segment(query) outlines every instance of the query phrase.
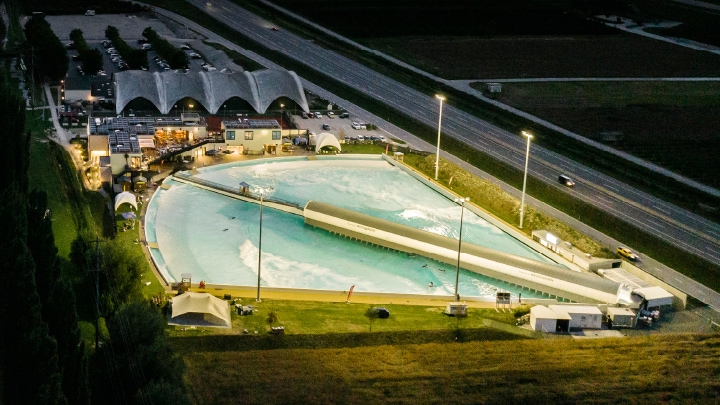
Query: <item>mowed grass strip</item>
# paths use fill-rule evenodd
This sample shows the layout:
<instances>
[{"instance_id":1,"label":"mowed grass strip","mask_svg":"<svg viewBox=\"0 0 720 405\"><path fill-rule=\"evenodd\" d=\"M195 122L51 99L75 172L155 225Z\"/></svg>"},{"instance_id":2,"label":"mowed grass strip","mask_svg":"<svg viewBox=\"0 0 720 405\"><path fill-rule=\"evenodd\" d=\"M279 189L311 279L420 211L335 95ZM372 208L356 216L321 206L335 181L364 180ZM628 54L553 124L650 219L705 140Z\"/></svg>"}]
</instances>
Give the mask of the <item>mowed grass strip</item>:
<instances>
[{"instance_id":1,"label":"mowed grass strip","mask_svg":"<svg viewBox=\"0 0 720 405\"><path fill-rule=\"evenodd\" d=\"M382 403L442 403L465 404L490 403L625 403L629 400L633 403L714 403L720 390L720 338L716 335L672 335L659 337L623 338L588 340L530 340L439 344L435 343L347 348L220 352L187 352L184 357L187 368L184 381L194 403L232 404L241 403L332 403L355 404Z\"/></svg>"},{"instance_id":2,"label":"mowed grass strip","mask_svg":"<svg viewBox=\"0 0 720 405\"><path fill-rule=\"evenodd\" d=\"M264 299L259 303L252 298L242 298L239 304L253 306L256 311L252 315L240 316L233 312L232 317L233 329L211 329L212 334L239 334L246 328L252 335L256 331L261 335L268 333L271 326L284 326L286 334L315 335L331 333L370 332L370 320L363 315L371 305L362 303L346 303L343 297L339 297L337 302L326 302ZM437 306L425 306L409 305L401 298L393 298L392 302L372 304L372 307L385 307L392 313L388 319L375 319L372 324L372 332L391 332L433 330L454 331L458 328L483 328L485 318L506 324L515 324L514 310L505 312L482 308L469 308L467 317L457 318L443 314L444 302L439 302ZM208 331L175 327L170 329L170 336L181 337L205 335ZM270 324L266 321L270 312L277 314L277 322Z\"/></svg>"}]
</instances>

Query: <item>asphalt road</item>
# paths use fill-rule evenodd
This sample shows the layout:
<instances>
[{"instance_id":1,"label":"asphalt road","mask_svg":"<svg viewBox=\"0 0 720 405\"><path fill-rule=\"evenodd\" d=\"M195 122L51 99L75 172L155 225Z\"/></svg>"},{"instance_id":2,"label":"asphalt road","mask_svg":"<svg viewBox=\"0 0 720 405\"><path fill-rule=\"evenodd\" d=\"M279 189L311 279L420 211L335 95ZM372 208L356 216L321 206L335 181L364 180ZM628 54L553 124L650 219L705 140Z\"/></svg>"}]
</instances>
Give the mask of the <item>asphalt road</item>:
<instances>
[{"instance_id":1,"label":"asphalt road","mask_svg":"<svg viewBox=\"0 0 720 405\"><path fill-rule=\"evenodd\" d=\"M283 31L273 31L272 24L231 4L215 1L209 4L195 1L196 5L226 24L236 27L240 32L269 47L280 50L323 71L330 68L337 77L355 84L359 89L372 94L430 125L437 125L437 100L396 83L334 53L321 49L310 41ZM557 187L560 192L570 192L592 203L599 201L619 215L634 218L627 209L643 212L651 207L660 207L664 215L674 215L667 220L660 218L671 230L679 225L679 230L691 234L708 246L700 249L718 258L718 225L640 192L629 186L606 177L533 145L531 150L532 162L530 168L532 174L545 179ZM447 136L463 130L461 136L489 153L523 169L525 141L520 137L497 128L446 105L443 112L443 133ZM301 78L305 88L351 111L360 120L377 124L390 135L401 138L417 149L433 150L434 146L397 127L381 117L375 117L350 101L341 99L317 85ZM663 265L641 255L644 259L640 266L649 273L677 287L720 311L720 295L700 284ZM177 20L209 38L242 53L269 68L280 68L257 54L240 48L221 38L208 29L165 10L158 11ZM611 245L619 242L544 204L528 195L528 203ZM578 184L575 189L569 189L556 183L558 171L571 173ZM484 178L490 178L487 174L450 155L442 154L445 158ZM501 187L511 194L519 196L519 190L500 183ZM551 163L539 161L537 156L549 156L557 160ZM604 191L610 195L587 196L581 193L594 192L600 194ZM394 104L398 94L402 94L406 99L399 104ZM626 191L629 197L614 196L616 191ZM681 233L672 240L683 241L685 236ZM597 178L601 179L595 184L588 184ZM679 222L687 219L690 224ZM628 197L638 198L634 202ZM499 146L499 150L491 149Z\"/></svg>"},{"instance_id":2,"label":"asphalt road","mask_svg":"<svg viewBox=\"0 0 720 405\"><path fill-rule=\"evenodd\" d=\"M656 234L661 238L687 251L715 263L720 262L720 226L688 211L668 203L562 156L537 146L531 146L530 174L556 187L558 191L568 193L640 228ZM282 30L276 31L272 29L274 25L225 0L216 0L209 2L190 0L191 3L215 18L261 44L281 51L287 55L311 67L351 86L419 121L431 126L437 126L439 104L435 98L418 92L340 55L322 48L313 42ZM446 104L443 109L443 135L463 141L469 146L510 164L521 170L524 166L525 142L521 136L505 131ZM557 181L557 175L564 172L574 178L577 185L571 189L560 185Z\"/></svg>"}]
</instances>

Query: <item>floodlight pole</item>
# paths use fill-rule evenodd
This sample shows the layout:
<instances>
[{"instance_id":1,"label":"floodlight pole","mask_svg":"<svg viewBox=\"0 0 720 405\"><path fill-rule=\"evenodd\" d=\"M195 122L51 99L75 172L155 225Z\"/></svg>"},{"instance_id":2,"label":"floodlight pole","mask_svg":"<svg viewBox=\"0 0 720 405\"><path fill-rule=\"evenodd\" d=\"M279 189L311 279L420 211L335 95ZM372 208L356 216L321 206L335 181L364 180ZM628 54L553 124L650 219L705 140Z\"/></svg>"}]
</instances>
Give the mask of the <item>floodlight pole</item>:
<instances>
[{"instance_id":1,"label":"floodlight pole","mask_svg":"<svg viewBox=\"0 0 720 405\"><path fill-rule=\"evenodd\" d=\"M259 243L258 266L258 274L257 291L257 295L256 302L261 302L260 294L261 280L261 263L262 241L262 229L263 207L263 192L261 189L260 194L260 218L259 225L260 223L259 236Z\"/></svg>"},{"instance_id":2,"label":"floodlight pole","mask_svg":"<svg viewBox=\"0 0 720 405\"><path fill-rule=\"evenodd\" d=\"M436 95L435 97L440 100L440 102L438 128L437 150L436 155L435 171L435 175L434 179L437 181L438 180L439 166L440 141L441 135L442 112L443 102L446 98L441 95Z\"/></svg>"},{"instance_id":3,"label":"floodlight pole","mask_svg":"<svg viewBox=\"0 0 720 405\"><path fill-rule=\"evenodd\" d=\"M461 255L462 233L463 224L464 208L465 203L470 200L468 196L464 198L456 198L455 202L461 204L461 213L459 233L458 247L457 264L456 270L455 293L455 302L459 301L458 287L459 283L459 276Z\"/></svg>"},{"instance_id":4,"label":"floodlight pole","mask_svg":"<svg viewBox=\"0 0 720 405\"><path fill-rule=\"evenodd\" d=\"M524 175L522 195L521 201L520 216L520 221L519 228L522 229L523 227L524 210L527 175L528 170L529 154L530 142L533 137L533 135L523 130L521 134L527 138L527 143L526 154Z\"/></svg>"}]
</instances>

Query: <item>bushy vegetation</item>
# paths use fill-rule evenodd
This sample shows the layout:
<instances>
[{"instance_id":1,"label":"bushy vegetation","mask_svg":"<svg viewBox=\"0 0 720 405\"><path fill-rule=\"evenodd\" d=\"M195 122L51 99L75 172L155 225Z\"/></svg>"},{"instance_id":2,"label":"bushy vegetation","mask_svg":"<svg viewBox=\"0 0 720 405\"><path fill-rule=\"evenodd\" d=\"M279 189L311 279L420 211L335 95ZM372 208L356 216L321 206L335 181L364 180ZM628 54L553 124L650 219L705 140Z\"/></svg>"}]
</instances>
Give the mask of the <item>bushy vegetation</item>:
<instances>
[{"instance_id":1,"label":"bushy vegetation","mask_svg":"<svg viewBox=\"0 0 720 405\"><path fill-rule=\"evenodd\" d=\"M142 35L151 43L153 48L160 56L166 60L172 69L177 69L186 68L189 63L188 55L181 49L177 48L172 44L158 35L151 27L148 27L143 30Z\"/></svg>"},{"instance_id":2,"label":"bushy vegetation","mask_svg":"<svg viewBox=\"0 0 720 405\"><path fill-rule=\"evenodd\" d=\"M83 65L83 69L87 72L92 73L96 72L102 69L103 65L103 55L98 49L89 47L84 39L82 30L78 29L73 29L70 34L70 38L73 42L75 48L78 52Z\"/></svg>"},{"instance_id":3,"label":"bushy vegetation","mask_svg":"<svg viewBox=\"0 0 720 405\"><path fill-rule=\"evenodd\" d=\"M43 16L34 16L28 20L25 26L25 35L27 42L27 46L25 49L25 58L26 62L33 70L35 77L39 82L47 80L59 80L64 77L67 71L68 61L66 49L52 30L49 23L45 20Z\"/></svg>"},{"instance_id":4,"label":"bushy vegetation","mask_svg":"<svg viewBox=\"0 0 720 405\"><path fill-rule=\"evenodd\" d=\"M112 42L113 46L118 52L131 69L138 69L142 66L148 66L147 51L131 47L120 37L118 29L113 26L108 26L105 31L105 36Z\"/></svg>"}]
</instances>

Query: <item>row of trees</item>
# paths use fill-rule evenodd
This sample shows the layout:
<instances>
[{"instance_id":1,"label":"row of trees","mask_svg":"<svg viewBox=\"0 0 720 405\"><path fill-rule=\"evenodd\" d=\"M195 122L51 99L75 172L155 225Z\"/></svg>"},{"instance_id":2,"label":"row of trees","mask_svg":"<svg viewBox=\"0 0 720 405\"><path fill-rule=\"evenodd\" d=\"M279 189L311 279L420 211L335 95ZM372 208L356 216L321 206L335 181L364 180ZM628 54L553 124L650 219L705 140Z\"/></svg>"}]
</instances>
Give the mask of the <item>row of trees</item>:
<instances>
[{"instance_id":1,"label":"row of trees","mask_svg":"<svg viewBox=\"0 0 720 405\"><path fill-rule=\"evenodd\" d=\"M49 23L41 16L35 15L25 24L25 34L28 46L25 52L25 59L32 68L36 79L40 82L47 81L57 81L65 77L68 67L68 58L66 49L52 30Z\"/></svg>"},{"instance_id":2,"label":"row of trees","mask_svg":"<svg viewBox=\"0 0 720 405\"><path fill-rule=\"evenodd\" d=\"M103 68L103 55L98 49L89 47L84 38L82 30L78 29L73 29L70 34L70 38L73 42L82 62L84 70L87 72L97 72Z\"/></svg>"},{"instance_id":3,"label":"row of trees","mask_svg":"<svg viewBox=\"0 0 720 405\"><path fill-rule=\"evenodd\" d=\"M52 215L48 209L46 195L42 192L28 190L29 184L28 171L31 134L25 131L25 118L24 103L17 89L8 82L6 71L0 70L0 118L4 123L5 146L9 157L0 163L0 189L6 200L0 207L0 214L6 220L0 243L0 285L5 287L0 297L0 318L4 324L0 336L0 402L8 404L41 403L53 404L57 403L88 404L89 400L85 347L80 337L73 290L62 274L51 227Z\"/></svg>"},{"instance_id":4,"label":"row of trees","mask_svg":"<svg viewBox=\"0 0 720 405\"><path fill-rule=\"evenodd\" d=\"M189 63L188 55L182 50L177 48L169 42L158 35L157 32L150 27L148 27L143 30L142 34L152 45L154 49L160 56L166 60L172 69L179 69L186 68Z\"/></svg>"},{"instance_id":5,"label":"row of trees","mask_svg":"<svg viewBox=\"0 0 720 405\"><path fill-rule=\"evenodd\" d=\"M118 52L131 69L138 69L142 66L148 66L147 51L131 47L121 38L118 29L113 26L108 26L105 31L105 36L112 42L113 46Z\"/></svg>"},{"instance_id":6,"label":"row of trees","mask_svg":"<svg viewBox=\"0 0 720 405\"><path fill-rule=\"evenodd\" d=\"M127 403L188 404L182 381L184 366L181 359L170 350L164 339L165 320L159 310L141 295L140 274L145 265L143 255L129 247L112 240L97 241L89 221L77 221L81 236L72 244L71 265L62 269L52 230L52 215L45 192L29 189L30 149L32 134L25 130L25 105L17 88L10 83L4 69L0 66L0 118L4 123L4 135L7 157L0 161L0 189L5 199L0 209L5 224L0 242L0 282L5 288L0 297L0 318L3 324L0 336L0 404L90 404ZM80 333L78 312L85 313L87 320L94 319L96 304L107 325L103 343L97 347L85 341ZM56 167L66 159L63 147L50 143L50 151L61 151L38 158L54 160L48 167ZM64 197L82 200L75 202L73 211L85 203L82 194L70 192ZM95 276L98 276L99 300L95 298ZM75 178L70 187L80 187ZM80 311L77 302L82 302L84 311Z\"/></svg>"}]
</instances>

